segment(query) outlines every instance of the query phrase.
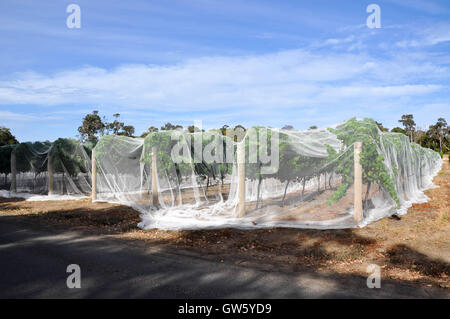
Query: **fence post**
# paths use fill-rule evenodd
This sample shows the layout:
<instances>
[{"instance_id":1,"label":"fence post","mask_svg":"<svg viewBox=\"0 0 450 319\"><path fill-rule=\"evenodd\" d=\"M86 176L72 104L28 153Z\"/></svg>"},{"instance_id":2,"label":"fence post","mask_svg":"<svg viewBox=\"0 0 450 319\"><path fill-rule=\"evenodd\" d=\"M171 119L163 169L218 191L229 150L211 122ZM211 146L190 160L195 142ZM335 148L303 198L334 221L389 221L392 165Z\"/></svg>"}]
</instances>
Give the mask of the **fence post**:
<instances>
[{"instance_id":1,"label":"fence post","mask_svg":"<svg viewBox=\"0 0 450 319\"><path fill-rule=\"evenodd\" d=\"M245 140L242 140L237 146L237 158L238 180L238 198L237 213L238 217L243 217L245 214Z\"/></svg>"},{"instance_id":2,"label":"fence post","mask_svg":"<svg viewBox=\"0 0 450 319\"><path fill-rule=\"evenodd\" d=\"M362 167L360 163L360 154L362 150L362 142L355 142L354 145L354 219L357 226L361 221L363 216L362 203Z\"/></svg>"},{"instance_id":3,"label":"fence post","mask_svg":"<svg viewBox=\"0 0 450 319\"><path fill-rule=\"evenodd\" d=\"M157 147L153 145L152 150L152 200L153 206L157 207L159 206L158 189L157 178L158 180L157 169Z\"/></svg>"},{"instance_id":4,"label":"fence post","mask_svg":"<svg viewBox=\"0 0 450 319\"><path fill-rule=\"evenodd\" d=\"M16 153L14 148L11 153L11 191L13 192L17 192L16 177L17 173L16 166Z\"/></svg>"},{"instance_id":5,"label":"fence post","mask_svg":"<svg viewBox=\"0 0 450 319\"><path fill-rule=\"evenodd\" d=\"M91 161L92 166L91 171L91 181L92 185L91 190L91 200L92 202L96 200L97 186L97 181L96 183L97 175L96 155L96 150L95 148L92 150Z\"/></svg>"},{"instance_id":6,"label":"fence post","mask_svg":"<svg viewBox=\"0 0 450 319\"><path fill-rule=\"evenodd\" d=\"M47 162L48 180L48 195L52 195L53 193L53 165L51 156L51 152L50 151L47 155Z\"/></svg>"}]
</instances>

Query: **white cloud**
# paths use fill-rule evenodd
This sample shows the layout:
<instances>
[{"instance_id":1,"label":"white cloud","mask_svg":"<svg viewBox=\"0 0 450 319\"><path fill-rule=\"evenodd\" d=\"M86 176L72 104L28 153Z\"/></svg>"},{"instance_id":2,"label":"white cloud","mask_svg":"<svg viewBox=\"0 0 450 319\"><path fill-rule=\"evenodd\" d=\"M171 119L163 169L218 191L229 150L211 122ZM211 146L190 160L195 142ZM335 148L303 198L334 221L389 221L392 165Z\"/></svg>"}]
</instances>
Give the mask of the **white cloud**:
<instances>
[{"instance_id":1,"label":"white cloud","mask_svg":"<svg viewBox=\"0 0 450 319\"><path fill-rule=\"evenodd\" d=\"M425 95L440 90L444 87L440 85L400 85L398 86L385 86L381 87L373 86L368 87L366 86L360 86L330 87L323 91L323 95L332 98L375 98L379 99L392 97Z\"/></svg>"},{"instance_id":2,"label":"white cloud","mask_svg":"<svg viewBox=\"0 0 450 319\"><path fill-rule=\"evenodd\" d=\"M0 111L0 118L2 121L2 125L5 124L4 121L25 122L37 121L48 120L55 120L62 119L61 117L53 116L29 115L31 114L28 114L18 113L7 111Z\"/></svg>"},{"instance_id":3,"label":"white cloud","mask_svg":"<svg viewBox=\"0 0 450 319\"><path fill-rule=\"evenodd\" d=\"M426 28L417 32L417 35L412 39L408 39L396 42L396 46L403 48L416 48L426 46L432 46L447 42L450 42L450 25L446 24L438 24L430 28Z\"/></svg>"},{"instance_id":4,"label":"white cloud","mask_svg":"<svg viewBox=\"0 0 450 319\"><path fill-rule=\"evenodd\" d=\"M395 59L387 60L376 59L364 54L316 54L300 50L289 50L271 54L234 57L212 57L188 60L183 63L162 66L146 65L124 65L111 70L93 67L88 67L47 75L30 72L16 75L15 79L0 82L0 104L6 105L11 104L54 105L68 104L121 106L133 109L148 109L172 112L183 110L212 111L216 109L232 108L237 109L245 108L254 109L274 107L286 108L324 102L337 102L343 98L364 98L368 96L383 98L409 95L414 96L435 92L443 87L436 85L419 83L424 78L448 76L446 70L429 62L423 61L421 56L407 55Z\"/></svg>"}]
</instances>

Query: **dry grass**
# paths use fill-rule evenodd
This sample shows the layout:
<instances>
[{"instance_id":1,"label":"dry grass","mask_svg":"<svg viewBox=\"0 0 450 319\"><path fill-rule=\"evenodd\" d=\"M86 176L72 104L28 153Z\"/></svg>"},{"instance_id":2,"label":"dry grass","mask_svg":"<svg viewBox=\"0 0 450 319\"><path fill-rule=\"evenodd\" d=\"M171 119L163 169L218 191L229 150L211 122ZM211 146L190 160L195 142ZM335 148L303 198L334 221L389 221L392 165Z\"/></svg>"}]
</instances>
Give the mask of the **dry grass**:
<instances>
[{"instance_id":1,"label":"dry grass","mask_svg":"<svg viewBox=\"0 0 450 319\"><path fill-rule=\"evenodd\" d=\"M450 290L450 232L449 213L450 191L450 171L448 160L434 182L441 187L426 192L430 199L428 203L413 205L401 220L386 218L361 229L333 230L308 230L290 229L240 230L232 229L193 231L185 231L139 230L136 225L140 220L138 213L127 207L102 203L91 204L89 200L58 202L28 202L17 199L0 199L0 215L23 216L24 220L47 225L57 225L85 231L99 233L127 240L133 245L165 247L215 260L279 271L295 272L307 269L319 272L328 271L349 274L366 274L366 267L373 263L381 265L383 277L412 282L419 285L440 287Z\"/></svg>"}]
</instances>

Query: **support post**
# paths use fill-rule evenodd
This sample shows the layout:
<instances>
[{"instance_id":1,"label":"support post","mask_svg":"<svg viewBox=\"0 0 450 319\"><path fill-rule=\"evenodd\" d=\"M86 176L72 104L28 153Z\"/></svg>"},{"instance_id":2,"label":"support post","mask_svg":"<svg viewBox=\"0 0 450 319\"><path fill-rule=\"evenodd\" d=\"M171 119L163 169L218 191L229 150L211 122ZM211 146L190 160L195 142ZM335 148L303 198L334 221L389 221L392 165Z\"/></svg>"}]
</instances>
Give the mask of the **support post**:
<instances>
[{"instance_id":1,"label":"support post","mask_svg":"<svg viewBox=\"0 0 450 319\"><path fill-rule=\"evenodd\" d=\"M53 165L50 151L48 154L47 161L48 180L48 195L52 195L53 193Z\"/></svg>"},{"instance_id":2,"label":"support post","mask_svg":"<svg viewBox=\"0 0 450 319\"><path fill-rule=\"evenodd\" d=\"M15 150L12 150L11 155L11 191L13 192L17 192L16 178L17 174L16 165L16 154Z\"/></svg>"},{"instance_id":3,"label":"support post","mask_svg":"<svg viewBox=\"0 0 450 319\"><path fill-rule=\"evenodd\" d=\"M153 145L152 150L152 202L154 207L159 207L158 189L158 185L157 181L158 179L157 170L157 147Z\"/></svg>"},{"instance_id":4,"label":"support post","mask_svg":"<svg viewBox=\"0 0 450 319\"><path fill-rule=\"evenodd\" d=\"M91 171L91 181L92 185L91 190L91 200L93 203L96 199L97 187L97 181L96 183L97 177L97 173L96 156L96 152L95 147L92 151L92 155L91 162L92 166Z\"/></svg>"},{"instance_id":5,"label":"support post","mask_svg":"<svg viewBox=\"0 0 450 319\"><path fill-rule=\"evenodd\" d=\"M237 216L242 218L245 214L245 139L237 145L237 159L238 181L238 195Z\"/></svg>"},{"instance_id":6,"label":"support post","mask_svg":"<svg viewBox=\"0 0 450 319\"><path fill-rule=\"evenodd\" d=\"M362 150L362 142L355 142L354 145L354 219L357 226L362 220L363 215L362 202L362 167L360 163L360 154Z\"/></svg>"}]
</instances>

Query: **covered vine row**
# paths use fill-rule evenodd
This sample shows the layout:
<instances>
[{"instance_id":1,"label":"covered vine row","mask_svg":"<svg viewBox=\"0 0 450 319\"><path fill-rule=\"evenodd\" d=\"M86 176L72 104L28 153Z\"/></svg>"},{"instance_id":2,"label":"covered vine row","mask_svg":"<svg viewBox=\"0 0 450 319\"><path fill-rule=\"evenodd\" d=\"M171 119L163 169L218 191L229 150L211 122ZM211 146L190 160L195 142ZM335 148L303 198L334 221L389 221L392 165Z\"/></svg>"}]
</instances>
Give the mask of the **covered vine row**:
<instances>
[{"instance_id":1,"label":"covered vine row","mask_svg":"<svg viewBox=\"0 0 450 319\"><path fill-rule=\"evenodd\" d=\"M229 136L221 130L197 131L170 130L149 133L145 138L135 138L117 135L105 135L97 141L80 142L69 139L59 139L53 142L24 143L0 148L0 172L3 176L3 189L11 189L14 176L16 191L43 194L52 192L59 195L89 195L92 186L91 153L95 148L96 188L95 200L126 204L142 213L141 228L182 229L228 227L251 228L280 226L323 229L356 227L393 214L403 214L411 204L428 200L423 191L432 186L432 177L440 170L441 160L439 154L409 141L403 134L381 132L373 119L352 119L330 128L299 131L258 126L248 129L243 136ZM360 195L356 195L354 145L357 141L362 143L360 158L362 190ZM355 202L361 197L363 220L356 219ZM242 150L245 160L242 164L237 161L238 150ZM238 214L238 206L243 209L244 215ZM15 157L14 174L11 161Z\"/></svg>"}]
</instances>

